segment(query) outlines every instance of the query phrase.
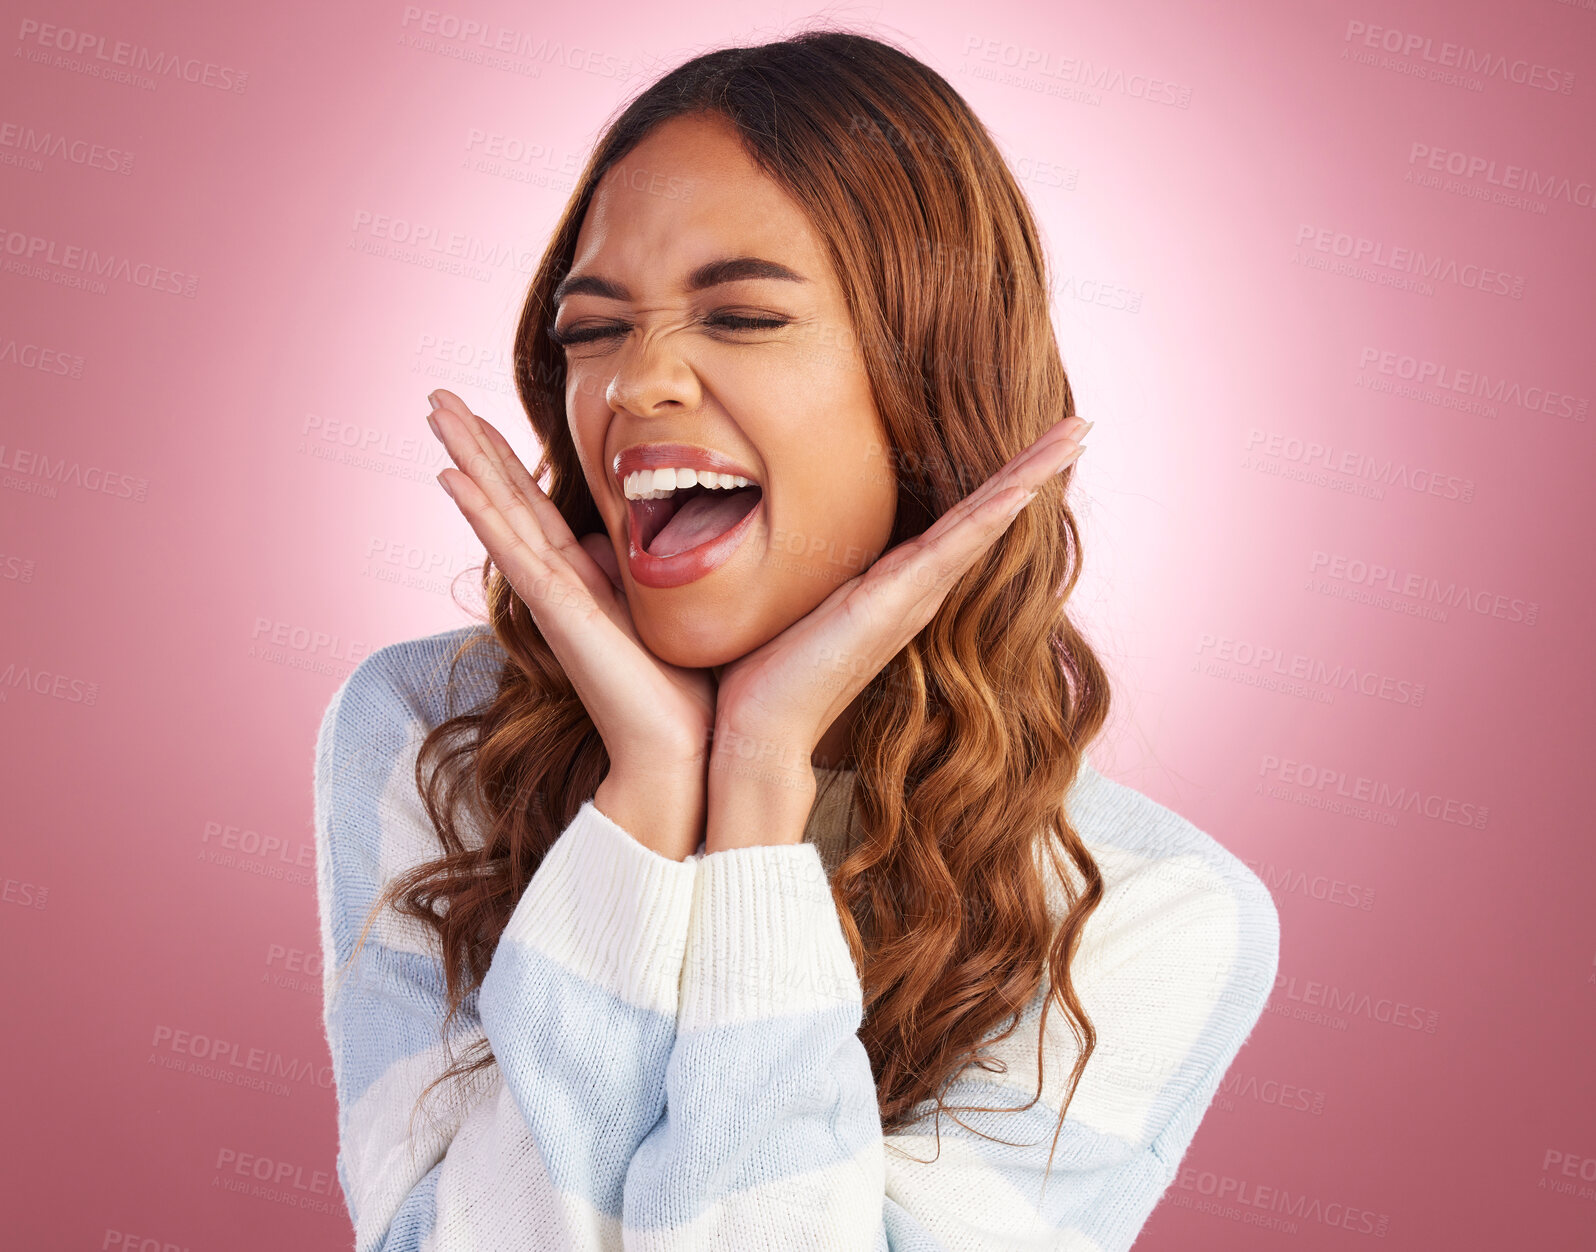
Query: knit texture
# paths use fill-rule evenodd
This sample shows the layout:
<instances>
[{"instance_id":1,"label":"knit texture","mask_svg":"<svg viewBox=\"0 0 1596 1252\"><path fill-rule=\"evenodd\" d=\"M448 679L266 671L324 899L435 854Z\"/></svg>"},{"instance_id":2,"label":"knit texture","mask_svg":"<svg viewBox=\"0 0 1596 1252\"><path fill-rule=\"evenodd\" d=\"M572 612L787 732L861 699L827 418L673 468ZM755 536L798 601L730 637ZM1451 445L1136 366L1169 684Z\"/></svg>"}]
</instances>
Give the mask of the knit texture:
<instances>
[{"instance_id":1,"label":"knit texture","mask_svg":"<svg viewBox=\"0 0 1596 1252\"><path fill-rule=\"evenodd\" d=\"M492 692L492 665L467 674L467 703L444 709L448 660L470 626L381 648L360 664L333 696L319 728L314 779L319 914L324 961L324 1017L337 1090L338 1174L361 1252L511 1252L515 1250L858 1249L862 1252L1129 1248L1173 1177L1223 1076L1261 1015L1276 976L1280 923L1268 890L1237 858L1184 818L1083 763L1065 802L1102 872L1106 895L1084 930L1070 973L1099 1038L1053 1148L1077 1043L1057 1003L1047 1013L1041 1100L1034 1102L1043 987L1010 1037L989 1047L1006 1072L968 1066L945 1093L946 1103L996 1108L932 1118L933 1101L909 1131L884 1137L867 1053L859 1036L861 988L827 881L857 835L847 800L850 771L826 771L802 844L737 848L676 862L652 852L588 801L559 836L515 906L482 985L471 993L446 1042L443 968L431 929L387 910L374 922L358 960L344 969L382 885L441 851L414 785L417 749L429 728ZM455 1058L486 1041L496 1064L435 1089L414 1113L420 1091ZM1063 885L1049 885L1059 917Z\"/></svg>"}]
</instances>

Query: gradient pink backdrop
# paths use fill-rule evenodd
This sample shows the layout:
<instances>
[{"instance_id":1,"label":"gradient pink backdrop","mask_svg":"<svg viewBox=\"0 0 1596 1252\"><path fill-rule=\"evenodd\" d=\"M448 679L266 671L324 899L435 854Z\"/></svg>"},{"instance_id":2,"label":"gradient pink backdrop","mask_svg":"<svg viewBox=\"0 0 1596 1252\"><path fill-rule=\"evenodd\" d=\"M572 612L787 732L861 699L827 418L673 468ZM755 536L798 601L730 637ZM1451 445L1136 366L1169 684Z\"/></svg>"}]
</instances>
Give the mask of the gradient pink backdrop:
<instances>
[{"instance_id":1,"label":"gradient pink backdrop","mask_svg":"<svg viewBox=\"0 0 1596 1252\"><path fill-rule=\"evenodd\" d=\"M1207 829L1272 884L1282 918L1281 981L1138 1249L1567 1248L1596 1246L1596 923L1586 773L1592 747L1591 424L1596 155L1596 1L1503 4L997 3L835 7L832 16L907 45L963 92L1003 146L1040 215L1055 272L1057 329L1082 412L1098 422L1077 476L1088 563L1077 601L1118 682L1116 715L1096 762ZM423 423L426 391L446 384L534 453L509 384L507 346L527 275L601 123L647 79L706 47L790 34L810 13L790 6L314 4L257 12L197 5L6 5L0 86L0 715L7 777L0 893L6 1012L5 1246L30 1249L335 1249L352 1242L334 1174L335 1106L321 1024L310 793L313 734L334 687L374 647L465 623L447 581L480 560L471 531L432 478L444 461ZM498 248L504 259L461 275L439 267L451 231ZM449 25L458 19L525 36L522 51L491 60ZM1444 78L1449 43L1507 68ZM80 248L131 264L86 280ZM1443 267L1414 284L1414 251Z\"/></svg>"}]
</instances>

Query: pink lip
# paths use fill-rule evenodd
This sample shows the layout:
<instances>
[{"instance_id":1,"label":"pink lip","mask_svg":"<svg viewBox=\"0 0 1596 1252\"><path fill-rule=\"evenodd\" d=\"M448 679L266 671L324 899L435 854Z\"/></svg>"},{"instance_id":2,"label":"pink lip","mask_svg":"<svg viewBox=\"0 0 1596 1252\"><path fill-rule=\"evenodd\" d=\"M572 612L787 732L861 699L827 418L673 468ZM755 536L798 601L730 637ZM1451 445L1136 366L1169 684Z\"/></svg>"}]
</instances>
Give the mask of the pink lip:
<instances>
[{"instance_id":1,"label":"pink lip","mask_svg":"<svg viewBox=\"0 0 1596 1252\"><path fill-rule=\"evenodd\" d=\"M670 557L660 558L640 549L635 542L630 511L627 524L628 566L635 581L651 588L669 588L684 585L703 577L727 562L753 528L754 520L763 513L764 499L762 494L759 502L734 526L714 539Z\"/></svg>"},{"instance_id":2,"label":"pink lip","mask_svg":"<svg viewBox=\"0 0 1596 1252\"><path fill-rule=\"evenodd\" d=\"M622 485L627 474L644 469L655 469L667 466L700 469L742 476L753 482L758 481L748 470L719 452L692 445L677 443L635 444L620 451L613 460L612 471L618 485Z\"/></svg>"},{"instance_id":3,"label":"pink lip","mask_svg":"<svg viewBox=\"0 0 1596 1252\"><path fill-rule=\"evenodd\" d=\"M712 540L674 556L661 558L640 549L635 541L631 502L627 502L628 566L634 580L644 586L662 589L680 586L700 579L727 562L753 528L765 505L763 485L759 501L736 525ZM634 444L618 453L613 460L613 474L618 485L623 485L627 475L639 470L666 467L683 467L742 476L759 485L750 471L722 454L698 446L675 443Z\"/></svg>"}]
</instances>

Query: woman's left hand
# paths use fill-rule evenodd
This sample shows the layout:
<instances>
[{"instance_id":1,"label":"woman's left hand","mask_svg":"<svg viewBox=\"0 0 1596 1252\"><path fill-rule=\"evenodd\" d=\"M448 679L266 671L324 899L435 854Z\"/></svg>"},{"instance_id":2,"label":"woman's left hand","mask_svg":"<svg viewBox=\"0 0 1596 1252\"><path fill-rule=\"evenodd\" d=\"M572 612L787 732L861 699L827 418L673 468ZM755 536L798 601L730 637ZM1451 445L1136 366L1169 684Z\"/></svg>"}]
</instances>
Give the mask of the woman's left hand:
<instances>
[{"instance_id":1,"label":"woman's left hand","mask_svg":"<svg viewBox=\"0 0 1596 1252\"><path fill-rule=\"evenodd\" d=\"M1079 440L1091 423L1076 416L1056 424L919 535L894 547L859 575L838 586L824 601L764 645L722 668L718 681L716 719L710 770L711 811L716 808L715 792L745 785L774 797L782 786L800 792L814 784L810 757L828 728L883 667L931 620L955 583L998 538L1046 479L1068 467L1084 450Z\"/></svg>"}]
</instances>

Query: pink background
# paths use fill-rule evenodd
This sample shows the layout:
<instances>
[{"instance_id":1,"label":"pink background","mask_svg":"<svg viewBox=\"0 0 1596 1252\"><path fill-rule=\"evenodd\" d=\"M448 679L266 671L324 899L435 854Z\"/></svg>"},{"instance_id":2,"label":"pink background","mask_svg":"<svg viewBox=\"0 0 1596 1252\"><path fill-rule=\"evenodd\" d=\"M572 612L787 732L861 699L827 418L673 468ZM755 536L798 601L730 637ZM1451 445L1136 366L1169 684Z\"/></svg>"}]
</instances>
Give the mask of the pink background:
<instances>
[{"instance_id":1,"label":"pink background","mask_svg":"<svg viewBox=\"0 0 1596 1252\"><path fill-rule=\"evenodd\" d=\"M1089 561L1077 604L1118 680L1116 715L1096 763L1207 829L1272 884L1283 924L1281 982L1138 1248L1568 1248L1596 1241L1596 919L1589 812L1577 785L1592 750L1589 563L1596 93L1596 4L995 3L843 7L838 15L906 45L963 92L1003 145L1042 220L1057 279L1056 326L1082 411L1098 421L1077 477ZM0 898L7 1017L6 1245L23 1249L335 1249L352 1242L335 1179L335 1108L321 1023L310 792L314 730L335 685L374 647L465 623L447 581L479 560L471 530L432 479L443 460L423 421L429 388L450 386L534 454L508 381L508 344L523 285L599 126L641 83L700 49L790 34L808 14L795 6L459 6L300 3L270 7L14 5L0 32L0 413L0 712L7 779ZM528 48L488 65L477 43L425 29L440 14L526 35ZM451 274L437 265L451 231L503 247L505 262ZM281 1057L297 1076L262 1090L240 1085L251 1049ZM1449 43L1534 74L1448 72ZM79 248L132 264L86 287ZM118 68L117 41L174 73ZM1415 251L1444 267L1415 279Z\"/></svg>"}]
</instances>

